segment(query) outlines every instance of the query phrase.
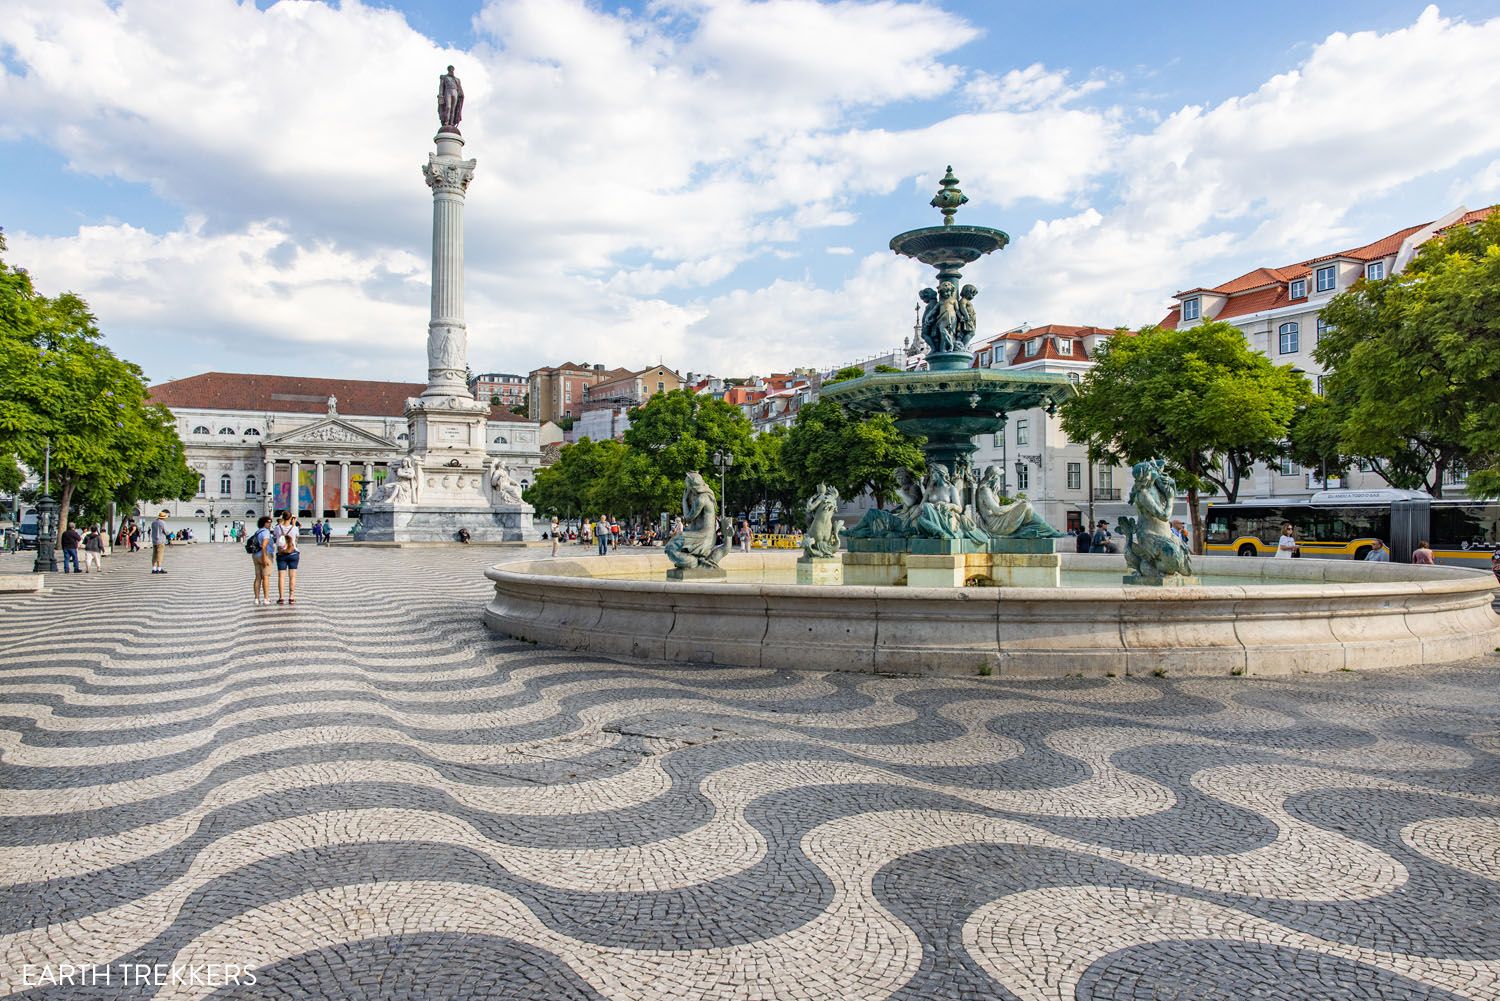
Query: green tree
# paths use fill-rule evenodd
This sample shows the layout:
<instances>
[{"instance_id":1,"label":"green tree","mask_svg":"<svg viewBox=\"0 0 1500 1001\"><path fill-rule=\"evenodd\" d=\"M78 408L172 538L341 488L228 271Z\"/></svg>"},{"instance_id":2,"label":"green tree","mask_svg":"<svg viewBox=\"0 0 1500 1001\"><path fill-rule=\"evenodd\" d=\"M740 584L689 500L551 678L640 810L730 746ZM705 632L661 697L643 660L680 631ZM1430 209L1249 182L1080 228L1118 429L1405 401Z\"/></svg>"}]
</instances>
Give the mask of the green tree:
<instances>
[{"instance_id":1,"label":"green tree","mask_svg":"<svg viewBox=\"0 0 1500 1001\"><path fill-rule=\"evenodd\" d=\"M1392 486L1423 489L1440 498L1448 471L1467 467L1469 492L1475 496L1500 496L1500 212L1476 227L1461 227L1424 245L1406 269L1381 281L1362 281L1330 302L1321 315L1328 325L1313 354L1329 373L1324 387L1340 451L1370 460L1374 469Z\"/></svg>"},{"instance_id":2,"label":"green tree","mask_svg":"<svg viewBox=\"0 0 1500 1001\"><path fill-rule=\"evenodd\" d=\"M733 497L743 481L754 476L753 463L743 461L751 456L752 425L739 408L715 397L699 395L681 389L652 396L644 405L629 410L630 426L623 435L625 445L646 459L653 470L670 484L668 510L678 507L687 471L699 471L717 492L719 478L711 463L712 452L726 450L735 456L735 465L729 472L727 485Z\"/></svg>"},{"instance_id":3,"label":"green tree","mask_svg":"<svg viewBox=\"0 0 1500 1001\"><path fill-rule=\"evenodd\" d=\"M862 377L866 374L865 369L859 365L851 365L838 370L828 379L822 382L823 387L839 382L846 381Z\"/></svg>"},{"instance_id":4,"label":"green tree","mask_svg":"<svg viewBox=\"0 0 1500 1001\"><path fill-rule=\"evenodd\" d=\"M191 496L198 480L182 460L181 444L166 410L148 404L148 388L140 367L120 359L101 343L95 319L82 299L69 292L50 299L36 291L28 274L0 261L0 386L0 453L41 472L49 446L52 481L46 488L59 490L60 528L67 525L75 497L98 513L112 500L126 498L133 504L143 488L164 490L153 498Z\"/></svg>"},{"instance_id":5,"label":"green tree","mask_svg":"<svg viewBox=\"0 0 1500 1001\"><path fill-rule=\"evenodd\" d=\"M820 483L827 483L839 491L841 497L852 498L869 490L879 505L895 491L895 470L905 467L919 474L926 467L920 440L898 430L890 416L880 415L865 419L853 417L834 401L822 400L801 408L780 450L780 461L788 477L796 501L809 498Z\"/></svg>"},{"instance_id":6,"label":"green tree","mask_svg":"<svg viewBox=\"0 0 1500 1001\"><path fill-rule=\"evenodd\" d=\"M615 442L594 442L586 437L561 449L557 463L539 469L533 482L522 495L541 515L572 519L602 513L591 508L590 487L609 474L613 465L620 460L620 445Z\"/></svg>"},{"instance_id":7,"label":"green tree","mask_svg":"<svg viewBox=\"0 0 1500 1001\"><path fill-rule=\"evenodd\" d=\"M1165 458L1187 495L1195 547L1202 549L1200 493L1212 487L1234 501L1241 478L1254 462L1279 462L1292 420L1313 398L1305 376L1252 350L1239 330L1224 322L1210 322L1183 331L1148 327L1135 336L1115 336L1101 348L1094 368L1083 378L1078 395L1062 406L1062 429L1069 439L1086 444L1092 458L1128 464L1154 457Z\"/></svg>"}]
</instances>

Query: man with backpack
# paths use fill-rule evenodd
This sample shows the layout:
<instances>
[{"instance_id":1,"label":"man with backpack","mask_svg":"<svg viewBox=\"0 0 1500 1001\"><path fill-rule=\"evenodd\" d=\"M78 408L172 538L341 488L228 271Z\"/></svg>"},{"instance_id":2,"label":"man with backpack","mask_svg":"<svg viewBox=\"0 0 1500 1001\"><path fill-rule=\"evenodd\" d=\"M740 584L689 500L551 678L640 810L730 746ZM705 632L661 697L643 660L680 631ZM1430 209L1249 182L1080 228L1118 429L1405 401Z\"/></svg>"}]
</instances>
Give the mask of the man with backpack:
<instances>
[{"instance_id":1,"label":"man with backpack","mask_svg":"<svg viewBox=\"0 0 1500 1001\"><path fill-rule=\"evenodd\" d=\"M254 574L252 588L256 606L269 605L269 578L273 561L271 524L273 520L268 516L263 516L258 520L256 530L248 536L245 546L246 553L252 558Z\"/></svg>"},{"instance_id":2,"label":"man with backpack","mask_svg":"<svg viewBox=\"0 0 1500 1001\"><path fill-rule=\"evenodd\" d=\"M300 559L298 544L299 530L295 520L290 512L283 512L274 533L274 545L277 574L278 594L277 604L295 604L295 593L296 573ZM285 602L283 598L283 588L285 584Z\"/></svg>"}]
</instances>

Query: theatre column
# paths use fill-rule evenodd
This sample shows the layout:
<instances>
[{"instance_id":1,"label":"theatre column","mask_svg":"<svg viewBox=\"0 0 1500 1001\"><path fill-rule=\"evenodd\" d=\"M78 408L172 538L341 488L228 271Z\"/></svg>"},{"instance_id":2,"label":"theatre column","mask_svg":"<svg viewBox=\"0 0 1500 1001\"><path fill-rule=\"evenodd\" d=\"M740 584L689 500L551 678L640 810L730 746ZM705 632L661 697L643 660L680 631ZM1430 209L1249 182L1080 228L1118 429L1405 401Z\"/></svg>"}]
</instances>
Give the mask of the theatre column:
<instances>
[{"instance_id":1,"label":"theatre column","mask_svg":"<svg viewBox=\"0 0 1500 1001\"><path fill-rule=\"evenodd\" d=\"M262 499L263 515L273 515L275 462L274 458L266 458L264 464L264 478L262 482Z\"/></svg>"},{"instance_id":2,"label":"theatre column","mask_svg":"<svg viewBox=\"0 0 1500 1001\"><path fill-rule=\"evenodd\" d=\"M315 466L315 476L314 499L312 516L316 519L323 518L325 490L325 460L317 459Z\"/></svg>"},{"instance_id":3,"label":"theatre column","mask_svg":"<svg viewBox=\"0 0 1500 1001\"><path fill-rule=\"evenodd\" d=\"M289 462L289 478L290 490L287 510L291 512L294 519L300 517L300 501L299 494L300 464L298 460L292 459Z\"/></svg>"},{"instance_id":4,"label":"theatre column","mask_svg":"<svg viewBox=\"0 0 1500 1001\"><path fill-rule=\"evenodd\" d=\"M340 459L340 489L339 496L340 502L337 508L336 517L346 517L349 504L349 488L350 484L349 475L349 461Z\"/></svg>"}]
</instances>

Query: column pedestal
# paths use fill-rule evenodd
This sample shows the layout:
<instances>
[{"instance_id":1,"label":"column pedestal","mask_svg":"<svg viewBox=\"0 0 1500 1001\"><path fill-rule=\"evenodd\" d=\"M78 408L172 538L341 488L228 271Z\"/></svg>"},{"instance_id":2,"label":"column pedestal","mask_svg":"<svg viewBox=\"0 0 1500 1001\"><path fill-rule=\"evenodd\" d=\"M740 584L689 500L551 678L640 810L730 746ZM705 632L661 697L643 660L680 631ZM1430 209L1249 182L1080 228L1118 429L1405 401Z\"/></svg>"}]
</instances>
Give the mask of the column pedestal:
<instances>
[{"instance_id":1,"label":"column pedestal","mask_svg":"<svg viewBox=\"0 0 1500 1001\"><path fill-rule=\"evenodd\" d=\"M361 505L366 540L390 542L430 542L457 541L460 530L467 530L473 541L515 541L532 537L532 507L498 493L491 487L494 470L487 449L488 404L475 401L467 386L467 333L463 309L463 208L477 161L460 158L464 141L456 132L439 131L423 173L433 197L431 320L428 325L428 384L421 396L407 399L408 453L403 461L412 475L400 476L400 467L392 472L397 489L383 491L380 500Z\"/></svg>"}]
</instances>

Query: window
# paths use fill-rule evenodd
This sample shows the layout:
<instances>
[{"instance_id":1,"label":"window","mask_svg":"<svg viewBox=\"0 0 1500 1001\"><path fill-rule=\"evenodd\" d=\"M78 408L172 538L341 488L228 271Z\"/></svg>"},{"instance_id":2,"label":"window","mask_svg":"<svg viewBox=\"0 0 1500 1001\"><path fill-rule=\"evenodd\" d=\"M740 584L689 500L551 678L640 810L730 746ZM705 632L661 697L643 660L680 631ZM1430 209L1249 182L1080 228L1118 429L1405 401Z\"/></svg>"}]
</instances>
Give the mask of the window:
<instances>
[{"instance_id":1,"label":"window","mask_svg":"<svg viewBox=\"0 0 1500 1001\"><path fill-rule=\"evenodd\" d=\"M1370 262L1366 267L1366 278L1371 281L1375 281L1383 279L1384 275L1384 261Z\"/></svg>"},{"instance_id":2,"label":"window","mask_svg":"<svg viewBox=\"0 0 1500 1001\"><path fill-rule=\"evenodd\" d=\"M1316 378L1316 382L1315 391L1318 396L1325 396L1325 375L1318 375Z\"/></svg>"},{"instance_id":3,"label":"window","mask_svg":"<svg viewBox=\"0 0 1500 1001\"><path fill-rule=\"evenodd\" d=\"M409 435L406 433L399 433L396 438L397 441L405 441L409 439Z\"/></svg>"},{"instance_id":4,"label":"window","mask_svg":"<svg viewBox=\"0 0 1500 1001\"><path fill-rule=\"evenodd\" d=\"M1073 340L1066 338L1059 338L1057 341L1058 350L1061 355L1070 356L1073 354Z\"/></svg>"},{"instance_id":5,"label":"window","mask_svg":"<svg viewBox=\"0 0 1500 1001\"><path fill-rule=\"evenodd\" d=\"M1016 443L1018 447L1029 445L1029 418L1016 419Z\"/></svg>"},{"instance_id":6,"label":"window","mask_svg":"<svg viewBox=\"0 0 1500 1001\"><path fill-rule=\"evenodd\" d=\"M1184 300L1182 304L1181 314L1184 321L1195 320L1200 317L1201 300L1195 297L1190 299Z\"/></svg>"},{"instance_id":7,"label":"window","mask_svg":"<svg viewBox=\"0 0 1500 1001\"><path fill-rule=\"evenodd\" d=\"M1316 288L1318 292L1326 292L1335 290L1337 283L1336 267L1331 265L1317 269L1315 276L1316 282Z\"/></svg>"},{"instance_id":8,"label":"window","mask_svg":"<svg viewBox=\"0 0 1500 1001\"><path fill-rule=\"evenodd\" d=\"M1280 474L1284 476L1300 476L1302 471L1300 465L1292 460L1288 457L1282 457L1280 465Z\"/></svg>"},{"instance_id":9,"label":"window","mask_svg":"<svg viewBox=\"0 0 1500 1001\"><path fill-rule=\"evenodd\" d=\"M1113 489L1113 469L1110 467L1101 467L1099 471L1099 490L1106 492Z\"/></svg>"},{"instance_id":10,"label":"window","mask_svg":"<svg viewBox=\"0 0 1500 1001\"><path fill-rule=\"evenodd\" d=\"M245 515L248 518L253 518L257 517L257 513L253 510L246 510Z\"/></svg>"},{"instance_id":11,"label":"window","mask_svg":"<svg viewBox=\"0 0 1500 1001\"><path fill-rule=\"evenodd\" d=\"M1003 449L1004 445L1004 441L1003 432L998 432L993 435L993 440L992 444L994 448Z\"/></svg>"},{"instance_id":12,"label":"window","mask_svg":"<svg viewBox=\"0 0 1500 1001\"><path fill-rule=\"evenodd\" d=\"M1081 380L1080 374L1076 372L1068 372L1068 378L1071 383L1078 384Z\"/></svg>"},{"instance_id":13,"label":"window","mask_svg":"<svg viewBox=\"0 0 1500 1001\"><path fill-rule=\"evenodd\" d=\"M253 497L257 495L258 491L258 480L255 474L249 474L246 479L246 497Z\"/></svg>"},{"instance_id":14,"label":"window","mask_svg":"<svg viewBox=\"0 0 1500 1001\"><path fill-rule=\"evenodd\" d=\"M226 496L232 494L232 479L230 474L226 473L221 475L219 483L219 492Z\"/></svg>"},{"instance_id":15,"label":"window","mask_svg":"<svg viewBox=\"0 0 1500 1001\"><path fill-rule=\"evenodd\" d=\"M658 381L657 386L657 392L659 393L664 392L664 381Z\"/></svg>"},{"instance_id":16,"label":"window","mask_svg":"<svg viewBox=\"0 0 1500 1001\"><path fill-rule=\"evenodd\" d=\"M206 517L206 513L204 509L195 509L195 517L200 517L198 518Z\"/></svg>"},{"instance_id":17,"label":"window","mask_svg":"<svg viewBox=\"0 0 1500 1001\"><path fill-rule=\"evenodd\" d=\"M1299 324L1295 322L1283 323L1279 328L1279 354L1290 354L1297 353L1299 349Z\"/></svg>"},{"instance_id":18,"label":"window","mask_svg":"<svg viewBox=\"0 0 1500 1001\"><path fill-rule=\"evenodd\" d=\"M498 444L508 444L508 438L504 435L499 435L495 437L494 442Z\"/></svg>"},{"instance_id":19,"label":"window","mask_svg":"<svg viewBox=\"0 0 1500 1001\"><path fill-rule=\"evenodd\" d=\"M233 435L236 433L234 429L228 426L219 428L217 433L220 435Z\"/></svg>"},{"instance_id":20,"label":"window","mask_svg":"<svg viewBox=\"0 0 1500 1001\"><path fill-rule=\"evenodd\" d=\"M1289 283L1289 297L1292 299L1299 299L1306 298L1307 294L1307 283L1305 279L1297 279Z\"/></svg>"},{"instance_id":21,"label":"window","mask_svg":"<svg viewBox=\"0 0 1500 1001\"><path fill-rule=\"evenodd\" d=\"M197 425L192 430L192 434L202 434L206 435L211 433L210 428L203 425Z\"/></svg>"},{"instance_id":22,"label":"window","mask_svg":"<svg viewBox=\"0 0 1500 1001\"><path fill-rule=\"evenodd\" d=\"M1024 463L1019 463L1016 468L1017 477L1016 490L1020 492L1026 491L1029 487L1029 467Z\"/></svg>"},{"instance_id":23,"label":"window","mask_svg":"<svg viewBox=\"0 0 1500 1001\"><path fill-rule=\"evenodd\" d=\"M1040 347L1040 339L1034 339L1027 342L1026 347L1026 353L1028 357L1034 356L1038 354Z\"/></svg>"},{"instance_id":24,"label":"window","mask_svg":"<svg viewBox=\"0 0 1500 1001\"><path fill-rule=\"evenodd\" d=\"M204 475L200 473L199 478L198 490L197 492L200 496L206 494L206 483ZM199 515L203 514L200 510Z\"/></svg>"},{"instance_id":25,"label":"window","mask_svg":"<svg viewBox=\"0 0 1500 1001\"><path fill-rule=\"evenodd\" d=\"M1078 462L1068 462L1066 467L1067 485L1067 489L1072 490L1081 490L1082 464Z\"/></svg>"},{"instance_id":26,"label":"window","mask_svg":"<svg viewBox=\"0 0 1500 1001\"><path fill-rule=\"evenodd\" d=\"M1328 330L1329 326L1326 320L1319 316L1316 322L1315 339L1315 343L1320 342L1322 337Z\"/></svg>"},{"instance_id":27,"label":"window","mask_svg":"<svg viewBox=\"0 0 1500 1001\"><path fill-rule=\"evenodd\" d=\"M246 428L243 433L248 436L260 436L261 432L255 428Z\"/></svg>"},{"instance_id":28,"label":"window","mask_svg":"<svg viewBox=\"0 0 1500 1001\"><path fill-rule=\"evenodd\" d=\"M1466 483L1468 470L1464 464L1460 462L1454 462L1446 472L1444 480L1447 485L1456 485Z\"/></svg>"}]
</instances>

